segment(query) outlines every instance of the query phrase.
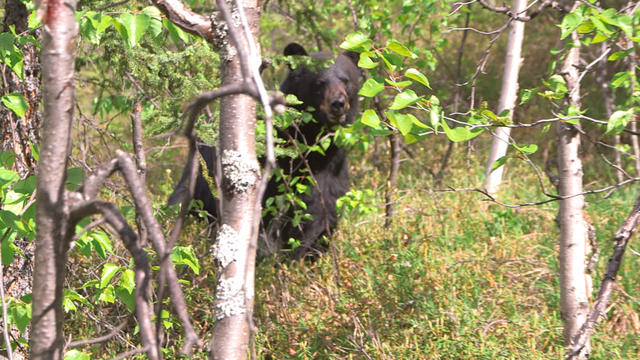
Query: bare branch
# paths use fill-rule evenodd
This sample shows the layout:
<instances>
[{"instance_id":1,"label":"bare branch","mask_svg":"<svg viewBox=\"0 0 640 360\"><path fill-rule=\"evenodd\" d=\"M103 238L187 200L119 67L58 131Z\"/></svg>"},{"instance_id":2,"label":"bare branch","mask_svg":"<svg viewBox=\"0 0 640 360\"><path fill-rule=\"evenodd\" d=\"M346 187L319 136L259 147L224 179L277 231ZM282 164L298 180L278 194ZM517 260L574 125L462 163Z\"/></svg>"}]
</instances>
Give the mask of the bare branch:
<instances>
[{"instance_id":1,"label":"bare branch","mask_svg":"<svg viewBox=\"0 0 640 360\"><path fill-rule=\"evenodd\" d=\"M67 348L71 348L100 343L105 342L116 336L128 323L127 319L111 330L109 333L102 336L91 339L75 341L67 344Z\"/></svg>"},{"instance_id":2,"label":"bare branch","mask_svg":"<svg viewBox=\"0 0 640 360\"><path fill-rule=\"evenodd\" d=\"M105 220L117 233L134 259L136 288L134 296L136 307L136 313L139 325L144 349L146 349L148 357L153 360L161 359L161 350L156 342L156 338L152 324L152 314L150 302L147 296L149 288L150 276L150 266L147 258L147 254L139 245L138 238L136 234L126 221L116 206L110 203L98 200L79 201L77 196L68 198L78 200L77 202L70 201L70 221L76 222L83 218L92 214L101 214Z\"/></svg>"},{"instance_id":3,"label":"bare branch","mask_svg":"<svg viewBox=\"0 0 640 360\"><path fill-rule=\"evenodd\" d=\"M152 0L153 4L165 14L170 21L182 29L187 32L201 37L211 43L215 43L215 36L212 30L212 23L211 19L195 13L191 10L185 7L181 1L177 0Z\"/></svg>"},{"instance_id":4,"label":"bare branch","mask_svg":"<svg viewBox=\"0 0 640 360\"><path fill-rule=\"evenodd\" d=\"M170 258L170 249L167 249L163 233L159 224L153 215L153 211L145 192L145 189L137 173L137 170L130 157L125 153L119 150L116 153L121 171L125 178L135 203L137 212L141 217L146 227L152 242L161 259L161 270L167 278L172 302L175 311L183 326L185 335L185 342L181 351L185 354L190 354L193 346L200 346L200 340L194 329L189 315L187 311L186 303L172 262Z\"/></svg>"}]
</instances>

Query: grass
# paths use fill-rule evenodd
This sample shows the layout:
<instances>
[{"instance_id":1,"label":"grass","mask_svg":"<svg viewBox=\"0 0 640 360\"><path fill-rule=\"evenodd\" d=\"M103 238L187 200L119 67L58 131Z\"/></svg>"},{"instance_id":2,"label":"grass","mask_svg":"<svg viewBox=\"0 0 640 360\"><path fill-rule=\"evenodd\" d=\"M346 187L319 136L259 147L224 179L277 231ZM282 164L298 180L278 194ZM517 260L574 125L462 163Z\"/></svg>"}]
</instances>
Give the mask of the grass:
<instances>
[{"instance_id":1,"label":"grass","mask_svg":"<svg viewBox=\"0 0 640 360\"><path fill-rule=\"evenodd\" d=\"M373 160L352 159L353 196L331 241L333 250L311 263L261 261L257 269L254 322L257 330L253 346L257 359L558 359L565 353L562 341L562 323L559 311L557 203L550 203L533 207L509 208L487 201L483 195L472 191L437 191L427 168L437 166L441 152L437 144L428 149L416 144L411 147L414 154L424 154L403 163L395 197L396 216L391 228L384 228L384 197L386 178L383 157L379 157L380 168L372 166ZM638 340L640 327L637 274L640 270L639 257L627 252L606 318L598 325L592 339L592 359L640 359ZM183 241L194 246L200 259L201 271L197 276L187 269L180 269L180 277L186 280L185 294L197 331L207 343L213 328L212 310L215 267L208 253L210 243L202 233L203 222L192 220ZM601 254L593 276L594 286L598 286L611 251L611 238L630 210L637 193L636 188L626 187L606 199L599 195L588 196L587 215L595 227ZM526 164L510 159L499 198L505 204L543 200L537 179ZM445 184L454 188L474 188L483 183L483 160L458 149L448 169ZM177 358L182 328L174 320L165 349L167 358ZM90 349L93 354L122 352L121 344L117 342L105 348L98 345ZM84 334L76 320L69 320L69 330L75 329L74 338L85 338L105 330ZM189 358L207 359L203 349ZM592 186L602 186L594 175L590 175Z\"/></svg>"},{"instance_id":2,"label":"grass","mask_svg":"<svg viewBox=\"0 0 640 360\"><path fill-rule=\"evenodd\" d=\"M556 203L513 209L488 202L476 192L435 192L422 163L403 162L396 207L398 214L391 229L385 229L382 210L364 214L354 210L346 214L332 240L336 256L329 254L310 264L292 263L279 266L264 261L258 268L256 308L256 351L259 359L556 359L564 355L558 284ZM635 295L640 287L633 275L639 268L637 256L626 254L619 284L628 296L619 291L614 292L607 320L599 325L593 337L592 359L634 359L639 357L637 335L640 330ZM625 188L608 199L590 197L587 212L596 227L602 253L594 275L594 285L598 285L610 251L611 237L631 209L636 191ZM511 203L540 199L537 180L523 163L510 162L500 199ZM469 168L461 156L451 168L447 183L455 187L478 187L481 183L482 165L474 158ZM383 209L384 172L368 169L365 174L355 174L357 189L374 189L369 198L362 200L364 206L374 204Z\"/></svg>"}]
</instances>

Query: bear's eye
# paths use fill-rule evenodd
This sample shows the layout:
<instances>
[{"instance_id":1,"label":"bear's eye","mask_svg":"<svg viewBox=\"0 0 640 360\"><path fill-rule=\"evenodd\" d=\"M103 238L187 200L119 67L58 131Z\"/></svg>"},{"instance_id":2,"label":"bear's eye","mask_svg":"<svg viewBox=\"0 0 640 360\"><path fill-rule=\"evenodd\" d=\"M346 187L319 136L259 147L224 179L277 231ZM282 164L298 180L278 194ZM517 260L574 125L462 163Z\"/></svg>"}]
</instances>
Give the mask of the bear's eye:
<instances>
[{"instance_id":1,"label":"bear's eye","mask_svg":"<svg viewBox=\"0 0 640 360\"><path fill-rule=\"evenodd\" d=\"M342 83L346 85L349 81L348 77L344 76L339 76L339 80L343 82Z\"/></svg>"},{"instance_id":2,"label":"bear's eye","mask_svg":"<svg viewBox=\"0 0 640 360\"><path fill-rule=\"evenodd\" d=\"M324 79L318 79L316 81L315 80L316 86L321 87L325 85L327 81Z\"/></svg>"}]
</instances>

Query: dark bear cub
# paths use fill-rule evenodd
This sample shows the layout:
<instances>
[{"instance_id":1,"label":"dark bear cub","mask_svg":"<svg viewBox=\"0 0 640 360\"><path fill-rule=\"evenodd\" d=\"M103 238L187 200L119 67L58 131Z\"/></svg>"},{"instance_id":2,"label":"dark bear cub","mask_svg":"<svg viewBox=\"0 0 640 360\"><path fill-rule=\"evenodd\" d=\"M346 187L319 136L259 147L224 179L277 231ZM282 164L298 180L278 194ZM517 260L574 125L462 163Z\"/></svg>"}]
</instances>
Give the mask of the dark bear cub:
<instances>
[{"instance_id":1,"label":"dark bear cub","mask_svg":"<svg viewBox=\"0 0 640 360\"><path fill-rule=\"evenodd\" d=\"M298 260L308 254L315 255L323 250L316 240L324 235L330 235L337 223L336 201L348 191L349 179L346 149L335 144L333 140L323 153L312 151L293 157L278 157L277 164L285 178L291 179L300 176L309 176L315 183L307 193L298 196L304 202L306 209L302 210L313 217L294 225L291 221L297 209L291 206L275 214L267 215L263 218L260 237L260 251L263 256L275 253L287 245L290 238L298 240L299 244L293 252L293 257ZM295 95L303 104L294 106L300 110L310 110L314 121L297 123L285 129L278 129L278 135L287 142L286 146L292 146L294 140L300 144L312 145L329 133L334 125L346 126L354 121L358 111L359 102L358 97L360 72L357 67L358 53L346 52L337 56L328 68L319 67L312 69L301 66L291 71L280 86L282 92ZM203 201L204 209L215 218L217 213L218 201L211 195L206 180L201 176L197 177L195 199ZM308 54L302 46L292 42L284 48L284 55L309 56L316 59L331 59L332 55L325 52ZM214 152L212 146L200 145L199 150L206 162L210 175L214 167ZM178 203L185 192L187 178L186 173L169 199L169 204ZM268 184L263 201L279 194L278 187L283 183L273 177Z\"/></svg>"}]
</instances>

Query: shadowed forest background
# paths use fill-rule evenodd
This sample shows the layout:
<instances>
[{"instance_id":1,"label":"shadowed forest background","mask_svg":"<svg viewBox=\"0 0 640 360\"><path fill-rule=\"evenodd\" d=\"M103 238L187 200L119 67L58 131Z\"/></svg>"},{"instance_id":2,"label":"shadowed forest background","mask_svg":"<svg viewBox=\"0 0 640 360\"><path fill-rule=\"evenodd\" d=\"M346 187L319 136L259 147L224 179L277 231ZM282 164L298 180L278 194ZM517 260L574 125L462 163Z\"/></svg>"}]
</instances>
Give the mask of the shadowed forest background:
<instances>
[{"instance_id":1,"label":"shadowed forest background","mask_svg":"<svg viewBox=\"0 0 640 360\"><path fill-rule=\"evenodd\" d=\"M584 196L585 208L580 210L586 250L582 257L587 291L586 309L593 305L613 249L614 236L634 207L640 173L636 136L639 3L621 1L533 2L517 18L508 11L512 4L488 1L296 1L260 1L258 39L265 89L274 92L298 60L282 57L284 46L295 41L311 51L359 52L362 81L360 116L351 127L333 129L338 142L349 149L350 192L338 201L339 224L331 237L320 240L329 250L312 260L293 261L284 253L256 261L252 332L245 356L258 359L554 359L567 355L568 337L561 313L560 248L562 222L558 210L564 200ZM70 48L75 48L73 120L65 186L68 191L86 192L88 180L123 152L135 154L144 189L162 233L168 240L181 213L180 205L166 205L188 162L189 141L183 134L192 101L206 91L222 87L221 69L229 55L177 23L164 8L173 1L79 1L75 13L79 34ZM32 316L31 284L36 238L36 182L43 115L39 58L45 29L32 1L4 0L0 2L3 27L0 39L2 150L0 154L0 227L4 300L2 357L9 339L14 359L29 358ZM128 248L108 221L94 214L76 223L68 250L61 308L64 313L64 359L111 359L130 352L129 358L147 359L136 314L136 265ZM151 246L152 231L141 217L124 175L105 178L97 198L115 205L135 233L150 265L152 282L146 294L155 313L152 320L164 359L205 359L216 321L214 310L221 268L213 253L219 223L209 221L195 202L176 242L167 246L199 343L189 356L179 353L186 341L183 319L173 311L165 280L162 252ZM615 280L607 307L591 335L589 359L635 359L640 357L640 281L640 248L631 240ZM510 25L520 20L525 23L515 109L499 109ZM561 191L559 127L569 127L581 141L576 156L582 161L581 188L568 196ZM497 191L486 191L487 165L496 128L511 126L508 152L497 161L504 170ZM201 143L217 145L222 103L210 102L196 120L194 134ZM265 158L265 110L257 105L256 153ZM181 3L206 19L219 9L213 1L185 0ZM276 128L308 116L290 109L274 118ZM567 65L579 73L575 85L565 68L572 48L580 48L579 62ZM296 154L276 138L276 156ZM288 201L311 185L293 182ZM135 135L135 123L141 124L142 135ZM291 238L289 248L300 245Z\"/></svg>"}]
</instances>

